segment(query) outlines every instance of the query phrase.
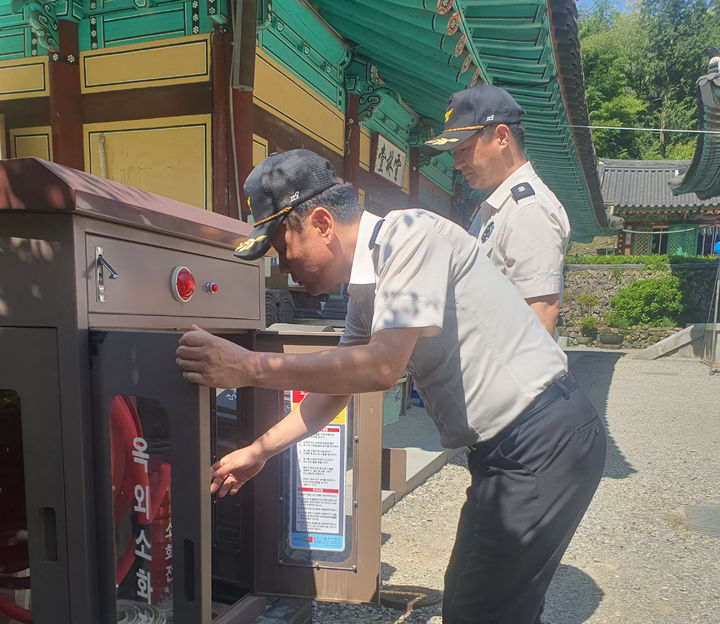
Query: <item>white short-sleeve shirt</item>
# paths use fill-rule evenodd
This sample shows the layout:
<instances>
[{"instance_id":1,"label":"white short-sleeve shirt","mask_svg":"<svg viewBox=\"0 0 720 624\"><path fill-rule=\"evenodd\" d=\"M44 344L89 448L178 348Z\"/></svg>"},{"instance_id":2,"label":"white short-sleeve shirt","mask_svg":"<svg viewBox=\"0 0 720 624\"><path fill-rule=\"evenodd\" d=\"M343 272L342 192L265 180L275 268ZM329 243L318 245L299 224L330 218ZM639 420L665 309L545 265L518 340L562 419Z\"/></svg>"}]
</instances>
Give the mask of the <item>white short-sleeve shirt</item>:
<instances>
[{"instance_id":1,"label":"white short-sleeve shirt","mask_svg":"<svg viewBox=\"0 0 720 624\"><path fill-rule=\"evenodd\" d=\"M535 172L531 164L527 162L510 175L481 205L468 231L477 238L483 251L519 290L524 299L555 294L562 296L564 258L570 235L570 225L565 209L556 197ZM517 194L524 196L516 200L512 188L523 189Z\"/></svg>"},{"instance_id":2,"label":"white short-sleeve shirt","mask_svg":"<svg viewBox=\"0 0 720 624\"><path fill-rule=\"evenodd\" d=\"M350 295L345 331L341 345L365 344L374 333L384 329L410 327L423 330L407 365L438 429L444 447L455 448L489 439L511 422L553 381L567 372L567 359L513 286L481 252L476 240L456 224L433 213L421 210L391 211L383 220L365 211L361 218L348 291Z\"/></svg>"}]
</instances>

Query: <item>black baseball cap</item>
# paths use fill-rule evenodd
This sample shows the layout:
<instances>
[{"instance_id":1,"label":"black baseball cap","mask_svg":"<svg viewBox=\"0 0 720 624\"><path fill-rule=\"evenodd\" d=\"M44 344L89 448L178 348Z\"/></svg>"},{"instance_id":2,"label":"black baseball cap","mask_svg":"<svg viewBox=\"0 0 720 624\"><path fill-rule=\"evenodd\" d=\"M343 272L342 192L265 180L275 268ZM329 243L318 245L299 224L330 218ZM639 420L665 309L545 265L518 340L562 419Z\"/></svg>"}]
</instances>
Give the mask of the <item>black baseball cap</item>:
<instances>
[{"instance_id":1,"label":"black baseball cap","mask_svg":"<svg viewBox=\"0 0 720 624\"><path fill-rule=\"evenodd\" d=\"M517 103L508 92L501 88L489 85L479 85L452 94L448 102L445 117L445 125L442 133L424 143L421 149L424 154L435 155L452 149L468 139L481 129L488 125L519 122L524 111Z\"/></svg>"},{"instance_id":2,"label":"black baseball cap","mask_svg":"<svg viewBox=\"0 0 720 624\"><path fill-rule=\"evenodd\" d=\"M270 237L277 227L284 222L292 209L337 184L336 174L331 164L324 158L308 150L297 149L281 153L273 153L257 165L252 171L244 183L244 190L250 210L255 218L254 228L247 239L236 248L234 255L245 260L254 260L264 255L271 246Z\"/></svg>"}]
</instances>

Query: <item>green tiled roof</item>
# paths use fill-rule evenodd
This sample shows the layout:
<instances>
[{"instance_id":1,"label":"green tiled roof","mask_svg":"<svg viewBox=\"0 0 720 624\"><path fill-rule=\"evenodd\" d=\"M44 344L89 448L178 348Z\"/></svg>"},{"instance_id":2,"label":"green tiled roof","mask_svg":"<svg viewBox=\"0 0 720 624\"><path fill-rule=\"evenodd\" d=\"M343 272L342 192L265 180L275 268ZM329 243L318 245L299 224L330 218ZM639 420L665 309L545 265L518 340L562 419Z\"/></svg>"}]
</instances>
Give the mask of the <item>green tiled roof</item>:
<instances>
[{"instance_id":1,"label":"green tiled roof","mask_svg":"<svg viewBox=\"0 0 720 624\"><path fill-rule=\"evenodd\" d=\"M570 128L574 125L589 125L586 106L577 32L577 13L573 0L441 0L313 0L320 15L353 46L355 52L369 59L376 67L385 84L396 92L420 116L423 125L435 132L441 129L448 95L477 81L503 87L509 91L525 109L526 145L528 156L540 174L564 204L570 217L574 238L580 240L608 232L608 225L600 189L590 131Z\"/></svg>"}]
</instances>

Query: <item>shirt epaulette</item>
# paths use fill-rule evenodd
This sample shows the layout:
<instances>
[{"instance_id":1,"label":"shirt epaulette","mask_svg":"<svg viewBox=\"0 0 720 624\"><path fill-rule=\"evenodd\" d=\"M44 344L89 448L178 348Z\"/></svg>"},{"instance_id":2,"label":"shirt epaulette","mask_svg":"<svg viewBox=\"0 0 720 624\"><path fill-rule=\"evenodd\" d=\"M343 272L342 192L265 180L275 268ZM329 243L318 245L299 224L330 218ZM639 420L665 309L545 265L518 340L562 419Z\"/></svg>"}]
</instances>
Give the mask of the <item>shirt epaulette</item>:
<instances>
[{"instance_id":1,"label":"shirt epaulette","mask_svg":"<svg viewBox=\"0 0 720 624\"><path fill-rule=\"evenodd\" d=\"M368 249L372 249L376 244L377 238L382 227L384 223L384 219L380 219L380 220L376 222L375 226L368 244Z\"/></svg>"},{"instance_id":2,"label":"shirt epaulette","mask_svg":"<svg viewBox=\"0 0 720 624\"><path fill-rule=\"evenodd\" d=\"M517 201L527 197L534 196L535 192L531 185L528 183L521 183L511 188L512 197Z\"/></svg>"}]
</instances>

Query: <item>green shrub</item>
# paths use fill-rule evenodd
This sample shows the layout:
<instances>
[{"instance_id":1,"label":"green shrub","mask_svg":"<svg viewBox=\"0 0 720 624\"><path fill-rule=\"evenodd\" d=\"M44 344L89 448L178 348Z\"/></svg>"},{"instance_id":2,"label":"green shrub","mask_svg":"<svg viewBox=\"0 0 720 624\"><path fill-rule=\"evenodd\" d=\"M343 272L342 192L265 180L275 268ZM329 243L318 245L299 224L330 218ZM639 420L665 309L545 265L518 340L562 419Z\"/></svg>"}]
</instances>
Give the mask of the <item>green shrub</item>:
<instances>
[{"instance_id":1,"label":"green shrub","mask_svg":"<svg viewBox=\"0 0 720 624\"><path fill-rule=\"evenodd\" d=\"M587 316L581 320L580 325L580 330L582 335L594 339L596 338L598 333L596 320L593 317Z\"/></svg>"},{"instance_id":2,"label":"green shrub","mask_svg":"<svg viewBox=\"0 0 720 624\"><path fill-rule=\"evenodd\" d=\"M628 322L624 317L617 312L613 311L607 313L605 317L605 322L609 327L620 328L628 328L630 324Z\"/></svg>"},{"instance_id":3,"label":"green shrub","mask_svg":"<svg viewBox=\"0 0 720 624\"><path fill-rule=\"evenodd\" d=\"M717 256L688 256L670 255L668 258L669 264L685 264L702 263L715 262L718 260Z\"/></svg>"},{"instance_id":4,"label":"green shrub","mask_svg":"<svg viewBox=\"0 0 720 624\"><path fill-rule=\"evenodd\" d=\"M576 296L575 301L580 305L584 307L591 307L597 305L600 301L593 295L581 293Z\"/></svg>"},{"instance_id":5,"label":"green shrub","mask_svg":"<svg viewBox=\"0 0 720 624\"><path fill-rule=\"evenodd\" d=\"M683 295L679 278L670 275L657 279L639 280L620 290L616 296L610 299L611 312L605 317L608 325L616 327L626 327L631 325L646 324L652 326L676 325L679 318L684 308Z\"/></svg>"}]
</instances>

